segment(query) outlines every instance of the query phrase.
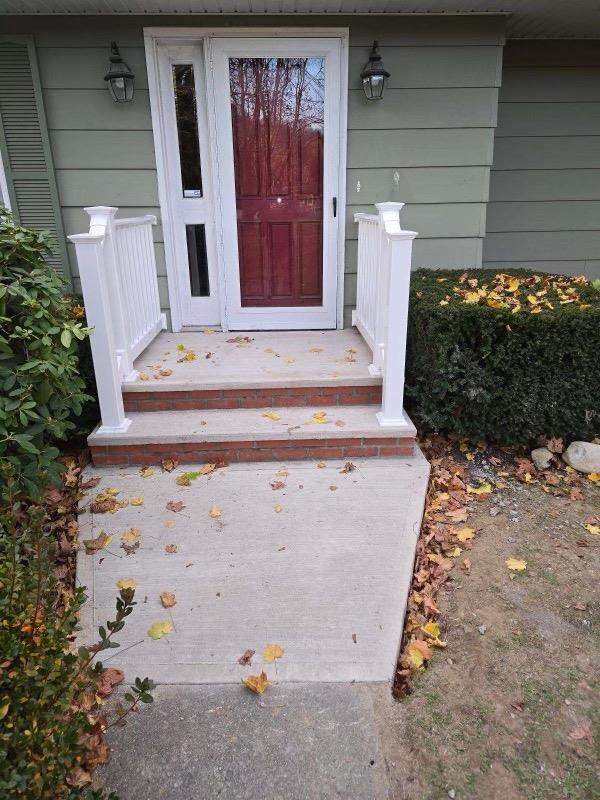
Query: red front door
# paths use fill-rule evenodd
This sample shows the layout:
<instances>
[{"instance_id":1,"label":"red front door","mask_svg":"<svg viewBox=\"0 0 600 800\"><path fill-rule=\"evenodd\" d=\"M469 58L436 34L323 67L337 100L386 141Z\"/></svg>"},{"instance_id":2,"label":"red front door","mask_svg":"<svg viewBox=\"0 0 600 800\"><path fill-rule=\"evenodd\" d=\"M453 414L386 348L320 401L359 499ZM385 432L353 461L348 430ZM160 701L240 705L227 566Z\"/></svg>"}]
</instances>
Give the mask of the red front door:
<instances>
[{"instance_id":1,"label":"red front door","mask_svg":"<svg viewBox=\"0 0 600 800\"><path fill-rule=\"evenodd\" d=\"M242 306L321 306L323 299L323 145L324 121L324 58L229 58L237 219L238 250Z\"/></svg>"}]
</instances>

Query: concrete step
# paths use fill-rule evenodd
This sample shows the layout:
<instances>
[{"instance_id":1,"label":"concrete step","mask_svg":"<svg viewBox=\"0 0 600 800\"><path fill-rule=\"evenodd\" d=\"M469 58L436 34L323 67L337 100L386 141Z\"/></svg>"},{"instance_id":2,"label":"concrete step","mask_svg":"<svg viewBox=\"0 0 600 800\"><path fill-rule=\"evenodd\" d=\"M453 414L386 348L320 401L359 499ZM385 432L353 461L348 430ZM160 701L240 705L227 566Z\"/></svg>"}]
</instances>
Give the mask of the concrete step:
<instances>
[{"instance_id":1,"label":"concrete step","mask_svg":"<svg viewBox=\"0 0 600 800\"><path fill-rule=\"evenodd\" d=\"M326 406L375 404L381 402L381 377L369 373L370 351L358 333L352 329L339 331L291 331L236 333L162 333L135 362L137 377L122 386L126 411L153 411L232 408L259 408L321 405Z\"/></svg>"},{"instance_id":2,"label":"concrete step","mask_svg":"<svg viewBox=\"0 0 600 800\"><path fill-rule=\"evenodd\" d=\"M402 456L413 455L416 430L408 418L398 427L381 427L376 416L376 407L369 405L350 405L323 409L319 406L279 407L265 411L245 408L198 411L168 411L134 412L127 415L132 422L126 432L105 434L99 427L87 438L95 465L132 464L154 464L169 456L176 456L181 463L225 461L229 463L255 461Z\"/></svg>"}]
</instances>

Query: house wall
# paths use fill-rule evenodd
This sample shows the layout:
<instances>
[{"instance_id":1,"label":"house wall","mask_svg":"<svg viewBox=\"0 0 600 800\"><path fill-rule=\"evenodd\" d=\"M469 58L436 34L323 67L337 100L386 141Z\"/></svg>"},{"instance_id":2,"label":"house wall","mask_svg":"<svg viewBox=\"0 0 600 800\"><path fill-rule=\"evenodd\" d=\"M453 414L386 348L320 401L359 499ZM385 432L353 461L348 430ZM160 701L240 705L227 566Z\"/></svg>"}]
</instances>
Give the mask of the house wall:
<instances>
[{"instance_id":1,"label":"house wall","mask_svg":"<svg viewBox=\"0 0 600 800\"><path fill-rule=\"evenodd\" d=\"M503 19L499 17L286 17L137 17L117 16L92 18L4 17L4 32L34 34L64 225L68 235L88 228L83 206L102 204L119 206L126 214L159 213L156 174L143 43L143 27L171 25L222 26L346 26L350 28L345 307L346 323L356 300L356 228L352 215L380 201L399 200L408 204L403 214L403 226L419 231L414 250L414 266L448 267L481 265L503 45ZM111 100L103 82L111 39L117 40L123 56L137 76L134 103L119 106ZM379 40L385 62L392 75L386 97L378 104L368 104L363 95L359 77L374 38ZM155 233L162 306L169 309L162 233L159 225ZM77 287L77 265L71 248L70 267Z\"/></svg>"},{"instance_id":2,"label":"house wall","mask_svg":"<svg viewBox=\"0 0 600 800\"><path fill-rule=\"evenodd\" d=\"M484 262L491 266L506 264L569 274L582 274L596 278L600 276L600 41L565 42L507 42L505 53L487 219L487 234L484 245Z\"/></svg>"}]
</instances>

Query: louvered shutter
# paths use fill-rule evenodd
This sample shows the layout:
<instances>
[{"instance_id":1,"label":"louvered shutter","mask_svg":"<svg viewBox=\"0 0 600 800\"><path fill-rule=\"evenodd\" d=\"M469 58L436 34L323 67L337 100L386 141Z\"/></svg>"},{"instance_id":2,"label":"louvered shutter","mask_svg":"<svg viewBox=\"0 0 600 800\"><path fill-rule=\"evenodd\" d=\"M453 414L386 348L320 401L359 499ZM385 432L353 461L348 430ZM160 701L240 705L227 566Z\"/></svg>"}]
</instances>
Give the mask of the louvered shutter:
<instances>
[{"instance_id":1,"label":"louvered shutter","mask_svg":"<svg viewBox=\"0 0 600 800\"><path fill-rule=\"evenodd\" d=\"M52 254L47 261L56 269L62 271L70 278L70 273L47 128L34 46L32 40L0 38L0 147L12 210L19 224L37 230L49 230L52 235Z\"/></svg>"}]
</instances>

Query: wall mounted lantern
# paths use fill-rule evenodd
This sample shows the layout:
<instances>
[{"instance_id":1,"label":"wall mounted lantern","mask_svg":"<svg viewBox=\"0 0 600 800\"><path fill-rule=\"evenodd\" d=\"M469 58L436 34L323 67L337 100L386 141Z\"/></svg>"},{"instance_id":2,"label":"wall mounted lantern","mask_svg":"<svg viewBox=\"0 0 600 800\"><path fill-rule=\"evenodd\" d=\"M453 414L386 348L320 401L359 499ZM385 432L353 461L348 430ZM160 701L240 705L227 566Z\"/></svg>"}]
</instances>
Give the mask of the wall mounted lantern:
<instances>
[{"instance_id":1,"label":"wall mounted lantern","mask_svg":"<svg viewBox=\"0 0 600 800\"><path fill-rule=\"evenodd\" d=\"M109 91L114 101L119 103L132 101L134 94L134 74L120 56L116 42L112 42L111 46L110 65L104 79L108 84Z\"/></svg>"},{"instance_id":2,"label":"wall mounted lantern","mask_svg":"<svg viewBox=\"0 0 600 800\"><path fill-rule=\"evenodd\" d=\"M376 100L380 100L383 96L387 79L390 77L390 73L384 68L381 55L378 52L378 42L374 40L371 53L369 57L369 61L361 73L361 77L364 91L367 99L371 101Z\"/></svg>"}]
</instances>

